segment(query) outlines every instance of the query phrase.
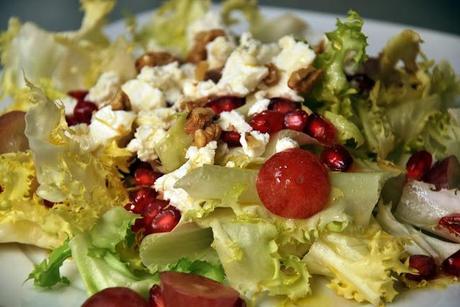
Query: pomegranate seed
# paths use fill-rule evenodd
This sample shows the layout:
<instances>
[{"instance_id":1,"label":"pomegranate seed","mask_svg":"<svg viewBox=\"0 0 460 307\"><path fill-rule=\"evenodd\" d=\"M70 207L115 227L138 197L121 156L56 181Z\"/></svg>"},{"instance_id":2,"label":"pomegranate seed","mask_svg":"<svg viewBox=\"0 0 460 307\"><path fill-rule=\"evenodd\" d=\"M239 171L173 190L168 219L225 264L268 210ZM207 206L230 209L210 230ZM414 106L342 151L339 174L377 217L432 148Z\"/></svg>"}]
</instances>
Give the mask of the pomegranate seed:
<instances>
[{"instance_id":1,"label":"pomegranate seed","mask_svg":"<svg viewBox=\"0 0 460 307\"><path fill-rule=\"evenodd\" d=\"M424 255L412 255L409 259L409 267L417 270L419 274L412 274L408 273L405 275L408 279L416 281L429 280L435 277L436 273L436 265L434 260L432 257Z\"/></svg>"},{"instance_id":2,"label":"pomegranate seed","mask_svg":"<svg viewBox=\"0 0 460 307\"><path fill-rule=\"evenodd\" d=\"M328 147L323 150L321 154L320 158L323 164L327 166L331 170L344 172L348 170L351 166L353 162L353 159L349 152L346 149L346 148L340 145L333 145L332 147Z\"/></svg>"},{"instance_id":3,"label":"pomegranate seed","mask_svg":"<svg viewBox=\"0 0 460 307\"><path fill-rule=\"evenodd\" d=\"M296 110L285 114L284 119L284 126L288 129L299 131L303 131L307 123L308 118L308 114L305 111L301 110Z\"/></svg>"},{"instance_id":4,"label":"pomegranate seed","mask_svg":"<svg viewBox=\"0 0 460 307\"><path fill-rule=\"evenodd\" d=\"M243 98L229 96L231 97L220 97L213 100L209 102L206 106L211 108L214 112L214 113L219 114L225 111L229 112L241 106L245 103L245 99Z\"/></svg>"},{"instance_id":5,"label":"pomegranate seed","mask_svg":"<svg viewBox=\"0 0 460 307\"><path fill-rule=\"evenodd\" d=\"M149 292L149 306L152 307L165 307L164 299L162 294L161 289L158 285L153 285Z\"/></svg>"},{"instance_id":6,"label":"pomegranate seed","mask_svg":"<svg viewBox=\"0 0 460 307\"><path fill-rule=\"evenodd\" d=\"M144 212L146 206L150 203L155 201L156 197L156 192L152 189L150 188L144 187L142 188L137 190L133 192L130 196L132 202L125 206L125 209L134 213L140 214Z\"/></svg>"},{"instance_id":7,"label":"pomegranate seed","mask_svg":"<svg viewBox=\"0 0 460 307\"><path fill-rule=\"evenodd\" d=\"M144 210L142 214L143 214L145 226L151 224L153 220L163 209L169 205L169 202L164 200L155 199L154 201L148 204L147 205Z\"/></svg>"},{"instance_id":8,"label":"pomegranate seed","mask_svg":"<svg viewBox=\"0 0 460 307\"><path fill-rule=\"evenodd\" d=\"M179 221L181 216L180 212L174 207L169 207L169 208L160 212L152 221L147 227L146 232L147 234L154 233L169 232L175 228Z\"/></svg>"},{"instance_id":9,"label":"pomegranate seed","mask_svg":"<svg viewBox=\"0 0 460 307\"><path fill-rule=\"evenodd\" d=\"M137 218L134 223L131 227L131 230L136 233L144 230L145 228L145 226L143 218Z\"/></svg>"},{"instance_id":10,"label":"pomegranate seed","mask_svg":"<svg viewBox=\"0 0 460 307\"><path fill-rule=\"evenodd\" d=\"M438 227L441 228L447 229L450 233L452 233L457 236L460 236L460 214L455 214L451 215L442 217L438 223Z\"/></svg>"},{"instance_id":11,"label":"pomegranate seed","mask_svg":"<svg viewBox=\"0 0 460 307\"><path fill-rule=\"evenodd\" d=\"M270 111L271 110L285 114L296 110L300 107L299 103L287 99L281 98L272 98L269 107Z\"/></svg>"},{"instance_id":12,"label":"pomegranate seed","mask_svg":"<svg viewBox=\"0 0 460 307\"><path fill-rule=\"evenodd\" d=\"M154 171L152 169L142 168L137 168L134 174L134 178L137 186L152 186L158 178L162 176L162 174Z\"/></svg>"},{"instance_id":13,"label":"pomegranate seed","mask_svg":"<svg viewBox=\"0 0 460 307\"><path fill-rule=\"evenodd\" d=\"M67 95L72 97L78 100L79 101L83 101L87 95L88 93L88 91L84 90L72 90L67 93Z\"/></svg>"},{"instance_id":14,"label":"pomegranate seed","mask_svg":"<svg viewBox=\"0 0 460 307\"><path fill-rule=\"evenodd\" d=\"M52 208L53 207L55 203L44 199L43 202L44 206L48 208Z\"/></svg>"},{"instance_id":15,"label":"pomegranate seed","mask_svg":"<svg viewBox=\"0 0 460 307\"><path fill-rule=\"evenodd\" d=\"M221 136L221 140L226 143L227 143L229 147L234 147L241 146L240 141L240 135L238 132L234 131L222 131Z\"/></svg>"},{"instance_id":16,"label":"pomegranate seed","mask_svg":"<svg viewBox=\"0 0 460 307\"><path fill-rule=\"evenodd\" d=\"M72 126L79 124L79 123L75 118L74 116L68 116L68 114L65 118L67 123L69 127Z\"/></svg>"},{"instance_id":17,"label":"pomegranate seed","mask_svg":"<svg viewBox=\"0 0 460 307\"><path fill-rule=\"evenodd\" d=\"M442 267L444 272L448 274L460 277L460 250L455 253L442 262Z\"/></svg>"},{"instance_id":18,"label":"pomegranate seed","mask_svg":"<svg viewBox=\"0 0 460 307\"><path fill-rule=\"evenodd\" d=\"M332 145L335 143L336 133L335 127L328 121L324 119L318 115L313 113L313 114L309 115L306 127L305 128L305 132L316 139L320 142L327 145Z\"/></svg>"},{"instance_id":19,"label":"pomegranate seed","mask_svg":"<svg viewBox=\"0 0 460 307\"><path fill-rule=\"evenodd\" d=\"M406 165L407 177L416 180L420 180L423 178L430 168L432 163L432 157L430 153L426 151L418 151L411 156Z\"/></svg>"},{"instance_id":20,"label":"pomegranate seed","mask_svg":"<svg viewBox=\"0 0 460 307\"><path fill-rule=\"evenodd\" d=\"M282 113L274 111L267 110L260 113L255 114L250 120L250 124L252 128L259 131L263 133L267 133L271 134L279 131L283 129L284 121L284 117Z\"/></svg>"},{"instance_id":21,"label":"pomegranate seed","mask_svg":"<svg viewBox=\"0 0 460 307\"><path fill-rule=\"evenodd\" d=\"M74 116L75 120L79 123L83 123L90 124L93 112L97 110L97 106L94 103L86 101L79 101L76 105L74 109Z\"/></svg>"}]
</instances>

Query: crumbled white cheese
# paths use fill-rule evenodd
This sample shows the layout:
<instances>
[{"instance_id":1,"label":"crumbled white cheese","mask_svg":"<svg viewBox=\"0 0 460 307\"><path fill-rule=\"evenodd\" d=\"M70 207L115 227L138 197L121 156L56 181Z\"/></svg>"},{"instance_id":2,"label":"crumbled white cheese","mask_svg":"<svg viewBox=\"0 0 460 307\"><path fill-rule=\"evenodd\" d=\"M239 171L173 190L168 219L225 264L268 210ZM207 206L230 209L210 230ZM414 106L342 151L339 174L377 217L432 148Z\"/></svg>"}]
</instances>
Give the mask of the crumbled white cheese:
<instances>
[{"instance_id":1,"label":"crumbled white cheese","mask_svg":"<svg viewBox=\"0 0 460 307\"><path fill-rule=\"evenodd\" d=\"M92 139L95 144L107 144L110 140L117 139L124 136L128 135L131 131L132 125L134 121L136 116L133 112L124 111L120 110L114 111L112 110L111 106L106 106L96 112L93 116L90 125L89 124L90 135Z\"/></svg>"},{"instance_id":2,"label":"crumbled white cheese","mask_svg":"<svg viewBox=\"0 0 460 307\"><path fill-rule=\"evenodd\" d=\"M249 34L244 34L240 46L232 52L227 61L222 72L222 76L217 85L218 88L221 94L228 95L232 95L244 97L253 91L258 85L268 74L268 68L262 63L260 63L258 56L261 44L261 43L251 38Z\"/></svg>"},{"instance_id":3,"label":"crumbled white cheese","mask_svg":"<svg viewBox=\"0 0 460 307\"><path fill-rule=\"evenodd\" d=\"M141 161L152 161L158 158L157 154L155 150L156 146L166 137L167 133L164 129L148 125L142 125L136 129L135 138L131 140L129 144L127 145L127 149L133 152L136 152L138 157Z\"/></svg>"},{"instance_id":4,"label":"crumbled white cheese","mask_svg":"<svg viewBox=\"0 0 460 307\"><path fill-rule=\"evenodd\" d=\"M192 146L187 150L186 157L189 160L180 167L180 168L157 179L154 186L157 191L163 194L163 198L168 200L180 210L184 212L194 207L193 199L188 194L186 191L180 188L174 188L174 186L179 179L183 177L194 168L200 167L206 164L214 164L214 160L217 144L216 140L208 143L205 147L199 148Z\"/></svg>"},{"instance_id":5,"label":"crumbled white cheese","mask_svg":"<svg viewBox=\"0 0 460 307\"><path fill-rule=\"evenodd\" d=\"M270 105L270 100L268 99L262 99L257 101L250 107L250 108L248 112L248 116L262 112L268 109L269 103Z\"/></svg>"},{"instance_id":6,"label":"crumbled white cheese","mask_svg":"<svg viewBox=\"0 0 460 307\"><path fill-rule=\"evenodd\" d=\"M280 47L275 43L265 44L253 38L252 34L250 32L246 32L241 35L240 42L240 48L245 50L245 52L255 58L256 61L261 65L267 64L272 61L273 57L275 57L280 51Z\"/></svg>"},{"instance_id":7,"label":"crumbled white cheese","mask_svg":"<svg viewBox=\"0 0 460 307\"><path fill-rule=\"evenodd\" d=\"M144 125L148 125L153 127L167 129L170 127L174 120L174 116L177 112L171 108L159 108L149 111L144 111L139 113L136 119L136 123L140 126Z\"/></svg>"},{"instance_id":8,"label":"crumbled white cheese","mask_svg":"<svg viewBox=\"0 0 460 307\"><path fill-rule=\"evenodd\" d=\"M175 103L182 95L182 89L183 83L187 80L194 78L196 65L190 64L185 64L180 67L177 61L170 64L152 67L144 67L137 77L138 80L148 83L149 85L162 91L167 102Z\"/></svg>"},{"instance_id":9,"label":"crumbled white cheese","mask_svg":"<svg viewBox=\"0 0 460 307\"><path fill-rule=\"evenodd\" d=\"M278 69L280 73L280 80L276 85L267 89L267 95L270 97L281 97L293 100L294 101L301 101L304 99L297 94L295 90L289 88L288 81L292 73L302 68L306 68L312 64L315 58L315 54L308 44L296 40L291 36L286 36L281 38L278 43L281 48L281 52L277 56L273 58L273 63Z\"/></svg>"},{"instance_id":10,"label":"crumbled white cheese","mask_svg":"<svg viewBox=\"0 0 460 307\"><path fill-rule=\"evenodd\" d=\"M222 112L218 121L218 124L222 130L227 131L234 130L241 134L243 134L252 130L252 128L245 120L243 116L234 110L233 110L229 112Z\"/></svg>"},{"instance_id":11,"label":"crumbled white cheese","mask_svg":"<svg viewBox=\"0 0 460 307\"><path fill-rule=\"evenodd\" d=\"M287 137L283 137L277 141L275 148L275 150L277 153L288 149L294 148L298 148L299 146L299 145L296 141L291 138Z\"/></svg>"},{"instance_id":12,"label":"crumbled white cheese","mask_svg":"<svg viewBox=\"0 0 460 307\"><path fill-rule=\"evenodd\" d=\"M181 64L180 68L183 74L183 80L190 79L194 79L195 77L195 75L196 65L191 63L186 63L182 65Z\"/></svg>"},{"instance_id":13,"label":"crumbled white cheese","mask_svg":"<svg viewBox=\"0 0 460 307\"><path fill-rule=\"evenodd\" d=\"M261 156L265 151L267 143L268 144L270 137L268 133L262 133L254 130L248 133L241 134L240 140L241 146L242 144L243 151L248 157L253 158Z\"/></svg>"},{"instance_id":14,"label":"crumbled white cheese","mask_svg":"<svg viewBox=\"0 0 460 307\"><path fill-rule=\"evenodd\" d=\"M153 87L147 83L139 80L133 79L123 84L122 88L123 92L127 95L130 101L131 105L133 111L138 112L142 110L153 110L153 109L166 106L166 102L163 93L158 89Z\"/></svg>"},{"instance_id":15,"label":"crumbled white cheese","mask_svg":"<svg viewBox=\"0 0 460 307\"><path fill-rule=\"evenodd\" d=\"M220 92L216 85L212 80L202 81L199 82L195 80L185 80L183 84L183 88L182 89L184 96L191 100L196 100L205 97L216 95Z\"/></svg>"},{"instance_id":16,"label":"crumbled white cheese","mask_svg":"<svg viewBox=\"0 0 460 307\"><path fill-rule=\"evenodd\" d=\"M77 101L75 98L68 96L62 97L64 98L59 99L59 102L63 104L65 115L70 116L74 114L74 109L77 103Z\"/></svg>"},{"instance_id":17,"label":"crumbled white cheese","mask_svg":"<svg viewBox=\"0 0 460 307\"><path fill-rule=\"evenodd\" d=\"M206 45L207 55L207 61L210 69L217 69L223 67L228 58L232 52L235 48L234 42L226 37L220 36L215 39Z\"/></svg>"},{"instance_id":18,"label":"crumbled white cheese","mask_svg":"<svg viewBox=\"0 0 460 307\"><path fill-rule=\"evenodd\" d=\"M158 158L155 148L166 136L166 130L169 129L174 121L175 110L171 108L159 108L149 111L143 111L139 113L136 122L139 125L133 138L128 145L127 149L133 152L136 152L140 160L145 161L152 161Z\"/></svg>"},{"instance_id":19,"label":"crumbled white cheese","mask_svg":"<svg viewBox=\"0 0 460 307\"><path fill-rule=\"evenodd\" d=\"M195 21L190 24L187 29L187 38L189 45L193 45L194 39L196 34L200 32L213 30L216 29L221 29L225 30L226 28L221 19L219 14L215 13L216 12L208 11L203 17L199 18Z\"/></svg>"},{"instance_id":20,"label":"crumbled white cheese","mask_svg":"<svg viewBox=\"0 0 460 307\"><path fill-rule=\"evenodd\" d=\"M112 98L115 96L119 89L121 81L117 73L113 72L114 71L110 71L102 74L99 78L95 85L90 89L86 99L95 103L99 108L106 105L110 103Z\"/></svg>"}]
</instances>

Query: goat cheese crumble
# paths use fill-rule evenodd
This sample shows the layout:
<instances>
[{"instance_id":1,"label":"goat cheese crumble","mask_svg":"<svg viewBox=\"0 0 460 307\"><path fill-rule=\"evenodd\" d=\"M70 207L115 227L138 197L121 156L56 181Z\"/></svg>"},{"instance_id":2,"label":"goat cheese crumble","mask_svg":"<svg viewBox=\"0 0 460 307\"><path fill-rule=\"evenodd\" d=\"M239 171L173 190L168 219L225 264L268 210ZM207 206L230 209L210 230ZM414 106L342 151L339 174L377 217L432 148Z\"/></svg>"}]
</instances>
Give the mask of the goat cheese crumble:
<instances>
[{"instance_id":1,"label":"goat cheese crumble","mask_svg":"<svg viewBox=\"0 0 460 307\"><path fill-rule=\"evenodd\" d=\"M108 104L109 104L119 90L121 83L120 76L119 78L118 74L112 71L104 72L99 78L94 86L90 89L86 99L90 101L95 103L99 108Z\"/></svg>"}]
</instances>

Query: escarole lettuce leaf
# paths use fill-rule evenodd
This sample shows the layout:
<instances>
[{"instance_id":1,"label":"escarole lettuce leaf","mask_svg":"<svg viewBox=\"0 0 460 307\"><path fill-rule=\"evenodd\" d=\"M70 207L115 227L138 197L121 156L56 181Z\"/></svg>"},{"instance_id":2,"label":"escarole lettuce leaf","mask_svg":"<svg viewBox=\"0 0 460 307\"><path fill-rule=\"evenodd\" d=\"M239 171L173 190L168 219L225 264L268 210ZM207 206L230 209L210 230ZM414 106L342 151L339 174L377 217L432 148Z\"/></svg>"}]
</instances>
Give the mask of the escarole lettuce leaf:
<instances>
[{"instance_id":1,"label":"escarole lettuce leaf","mask_svg":"<svg viewBox=\"0 0 460 307\"><path fill-rule=\"evenodd\" d=\"M48 288L60 284L68 284L69 280L60 274L59 270L65 260L71 257L75 262L86 289L90 295L105 288L118 286L132 288L145 296L152 285L159 282L158 272L165 270L198 274L222 282L224 278L224 274L216 256L211 257L214 262L193 257L195 251L200 248L193 244L202 242L199 246L208 251L215 253L209 246L212 240L206 234L206 228L201 233L199 228L195 226L182 227L179 234L175 233L177 229L167 234L155 234L147 237L147 250L154 253L147 255L149 260L154 261L164 259L172 252L172 256L169 260L168 265L164 265L161 270L149 270L142 262L143 257L142 247L139 255L138 242L130 228L133 223L138 216L127 211L120 206L109 210L99 219L92 229L77 235L52 252L49 257L35 267L29 278L34 280L35 286ZM154 251L155 247L166 249ZM203 234L203 239L199 237ZM186 241L191 238L191 242ZM158 240L154 239L158 236Z\"/></svg>"},{"instance_id":2,"label":"escarole lettuce leaf","mask_svg":"<svg viewBox=\"0 0 460 307\"><path fill-rule=\"evenodd\" d=\"M323 233L318 240L314 242L304 260L311 273L325 276L331 279L329 285L337 294L349 299L353 299L359 302L369 302L376 306L393 300L397 293L394 287L395 280L391 275L409 272L408 268L399 260L405 255L401 241L381 230L377 223L373 222L363 230L350 227L339 233L335 232Z\"/></svg>"},{"instance_id":3,"label":"escarole lettuce leaf","mask_svg":"<svg viewBox=\"0 0 460 307\"><path fill-rule=\"evenodd\" d=\"M29 22L22 24L16 17L10 20L8 30L0 35L0 42L1 62L3 66L2 81L2 90L0 96L10 95L14 98L22 88L26 86L25 77L36 85L46 81L55 89L64 93L73 89L87 88L94 84L101 72L110 69L118 73L122 79L132 77L134 73L134 68L129 69L125 67L133 67L134 63L129 54L130 48L115 42L112 46L102 31L105 18L115 4L115 0L82 0L81 4L85 15L80 29L72 32L48 32ZM111 53L122 54L123 56L108 57ZM114 61L118 61L118 66L113 65Z\"/></svg>"},{"instance_id":4,"label":"escarole lettuce leaf","mask_svg":"<svg viewBox=\"0 0 460 307\"><path fill-rule=\"evenodd\" d=\"M305 297L310 291L309 280L310 276L304 263L297 257L293 255L283 257L279 254L276 239L278 232L273 224L260 220L255 223L242 221L217 219L213 219L210 224L214 237L213 246L218 254L230 285L239 291L246 299L254 301L264 293L270 296L279 295L284 295L291 299Z\"/></svg>"},{"instance_id":5,"label":"escarole lettuce leaf","mask_svg":"<svg viewBox=\"0 0 460 307\"><path fill-rule=\"evenodd\" d=\"M71 225L72 229L82 231L90 228L101 215L110 208L123 205L127 200L127 193L124 188L116 165L106 162L114 159L113 154L123 155L124 150L118 151L108 149L99 152L99 156L81 149L80 145L66 134L67 125L64 118L63 109L47 98L40 89L31 85L32 100L35 104L26 115L26 128L25 133L28 138L36 171L37 180L39 185L36 193L42 198L56 203L50 211L59 215ZM130 157L126 155L121 160Z\"/></svg>"},{"instance_id":6,"label":"escarole lettuce leaf","mask_svg":"<svg viewBox=\"0 0 460 307\"><path fill-rule=\"evenodd\" d=\"M134 40L138 43L145 49L149 50L154 46L165 48L183 55L191 47L187 35L187 31L190 25L204 16L209 9L210 5L210 0L169 0L156 10L150 21L139 30L133 29L134 33Z\"/></svg>"},{"instance_id":7,"label":"escarole lettuce leaf","mask_svg":"<svg viewBox=\"0 0 460 307\"><path fill-rule=\"evenodd\" d=\"M388 157L397 162L403 153L425 148L431 151L439 159L451 154L458 154L459 150L458 122L455 117L459 106L460 80L449 65L444 62L435 65L423 58L419 59L421 38L418 34L410 30L405 30L390 40L378 58L376 71L371 72L371 76L376 82L369 95L369 99L360 101L357 107L359 118L369 150L377 154L380 159Z\"/></svg>"},{"instance_id":8,"label":"escarole lettuce leaf","mask_svg":"<svg viewBox=\"0 0 460 307\"><path fill-rule=\"evenodd\" d=\"M222 3L221 16L224 23L228 26L238 23L238 19L233 16L235 12L241 12L249 24L249 30L257 40L264 42L274 42L286 35L292 35L296 38L300 39L304 39L305 33L308 25L300 18L292 14L287 13L270 19L263 16L260 11L257 0L227 0ZM274 23L277 27L273 27Z\"/></svg>"},{"instance_id":9,"label":"escarole lettuce leaf","mask_svg":"<svg viewBox=\"0 0 460 307\"><path fill-rule=\"evenodd\" d=\"M346 21L337 20L336 30L332 32L326 33L325 49L323 53L319 54L315 60L314 65L323 71L322 79L313 92L312 97L318 101L326 103L326 108L336 113L340 113L348 118L352 115L351 106L351 96L357 93L356 89L352 88L346 77L345 71L355 71L363 62L366 58L365 50L367 45L367 38L362 32L363 20L355 11L349 11Z\"/></svg>"},{"instance_id":10,"label":"escarole lettuce leaf","mask_svg":"<svg viewBox=\"0 0 460 307\"><path fill-rule=\"evenodd\" d=\"M49 249L59 246L71 233L69 224L63 219L45 206L42 199L38 197L35 191L36 187L36 175L31 153L29 152L20 152L0 155L0 192L0 243L15 242L33 245Z\"/></svg>"}]
</instances>

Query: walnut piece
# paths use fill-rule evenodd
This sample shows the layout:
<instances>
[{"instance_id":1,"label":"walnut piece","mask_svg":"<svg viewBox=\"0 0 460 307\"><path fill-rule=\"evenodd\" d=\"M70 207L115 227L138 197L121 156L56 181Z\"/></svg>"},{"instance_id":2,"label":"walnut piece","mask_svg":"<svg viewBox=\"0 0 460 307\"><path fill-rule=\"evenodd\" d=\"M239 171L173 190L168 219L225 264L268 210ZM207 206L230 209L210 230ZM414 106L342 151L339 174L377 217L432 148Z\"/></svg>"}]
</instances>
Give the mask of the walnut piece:
<instances>
[{"instance_id":1,"label":"walnut piece","mask_svg":"<svg viewBox=\"0 0 460 307\"><path fill-rule=\"evenodd\" d=\"M195 74L195 79L198 81L203 81L205 78L207 71L209 67L208 63L205 61L201 61L196 65Z\"/></svg>"},{"instance_id":2,"label":"walnut piece","mask_svg":"<svg viewBox=\"0 0 460 307\"><path fill-rule=\"evenodd\" d=\"M194 38L194 44L187 56L187 62L195 63L195 64L200 62L206 60L207 56L206 45L218 37L225 36L225 32L221 29L214 29L207 31L202 31L196 34Z\"/></svg>"},{"instance_id":3,"label":"walnut piece","mask_svg":"<svg viewBox=\"0 0 460 307\"><path fill-rule=\"evenodd\" d=\"M113 110L130 110L131 108L131 106L129 98L120 88L112 99L110 103L111 106Z\"/></svg>"},{"instance_id":4,"label":"walnut piece","mask_svg":"<svg viewBox=\"0 0 460 307\"><path fill-rule=\"evenodd\" d=\"M203 129L199 129L194 132L194 145L200 148L205 146L210 142L214 140L218 140L220 138L221 132L221 127L216 124L213 123Z\"/></svg>"},{"instance_id":5,"label":"walnut piece","mask_svg":"<svg viewBox=\"0 0 460 307\"><path fill-rule=\"evenodd\" d=\"M264 78L262 82L266 85L268 86L272 86L276 85L279 81L280 78L278 68L272 63L270 63L265 65L268 69L268 73L266 77Z\"/></svg>"},{"instance_id":6,"label":"walnut piece","mask_svg":"<svg viewBox=\"0 0 460 307\"><path fill-rule=\"evenodd\" d=\"M311 91L316 82L318 81L322 73L322 70L314 68L312 65L306 68L302 68L292 73L288 81L288 87L296 91L301 94L305 94Z\"/></svg>"},{"instance_id":7,"label":"walnut piece","mask_svg":"<svg viewBox=\"0 0 460 307\"><path fill-rule=\"evenodd\" d=\"M214 113L211 108L197 107L190 112L184 128L187 134L193 134L198 130L203 128L212 123L212 120L214 116Z\"/></svg>"},{"instance_id":8,"label":"walnut piece","mask_svg":"<svg viewBox=\"0 0 460 307\"><path fill-rule=\"evenodd\" d=\"M151 67L165 65L179 60L176 57L171 54L167 52L147 52L141 56L135 61L135 65L138 72L139 72L143 69L142 68L147 66Z\"/></svg>"}]
</instances>

